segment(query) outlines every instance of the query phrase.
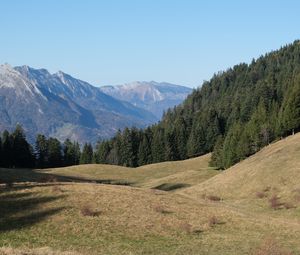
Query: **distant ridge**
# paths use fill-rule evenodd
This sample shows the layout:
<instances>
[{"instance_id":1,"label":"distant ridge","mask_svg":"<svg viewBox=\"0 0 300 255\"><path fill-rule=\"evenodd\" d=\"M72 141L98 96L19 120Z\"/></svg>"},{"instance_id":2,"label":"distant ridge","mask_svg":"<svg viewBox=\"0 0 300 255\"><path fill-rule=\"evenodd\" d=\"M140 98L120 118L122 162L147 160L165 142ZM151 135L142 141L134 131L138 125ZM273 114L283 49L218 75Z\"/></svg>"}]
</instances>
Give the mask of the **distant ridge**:
<instances>
[{"instance_id":1,"label":"distant ridge","mask_svg":"<svg viewBox=\"0 0 300 255\"><path fill-rule=\"evenodd\" d=\"M154 81L147 82L145 81L141 82L137 81L136 82L128 83L122 85L112 86L104 86L100 89L105 93L115 98L123 100L129 102L134 105L138 107L146 110L152 113L159 119L161 118L164 111L177 105L181 103L192 91L192 89L187 87L168 83L164 82L159 83Z\"/></svg>"}]
</instances>

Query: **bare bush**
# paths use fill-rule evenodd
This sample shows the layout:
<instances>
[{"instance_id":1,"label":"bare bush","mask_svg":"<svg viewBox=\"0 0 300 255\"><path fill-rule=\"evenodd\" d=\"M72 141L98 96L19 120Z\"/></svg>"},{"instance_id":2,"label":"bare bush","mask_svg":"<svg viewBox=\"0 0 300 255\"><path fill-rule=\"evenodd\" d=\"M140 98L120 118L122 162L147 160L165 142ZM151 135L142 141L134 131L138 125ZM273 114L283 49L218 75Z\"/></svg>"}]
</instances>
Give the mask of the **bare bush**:
<instances>
[{"instance_id":1,"label":"bare bush","mask_svg":"<svg viewBox=\"0 0 300 255\"><path fill-rule=\"evenodd\" d=\"M218 196L214 195L210 195L206 197L208 198L206 199L209 199L211 201L221 201L221 198Z\"/></svg>"},{"instance_id":2,"label":"bare bush","mask_svg":"<svg viewBox=\"0 0 300 255\"><path fill-rule=\"evenodd\" d=\"M168 214L172 213L172 212L166 209L161 205L156 205L155 207L154 205L154 210L159 213L164 214Z\"/></svg>"},{"instance_id":3,"label":"bare bush","mask_svg":"<svg viewBox=\"0 0 300 255\"><path fill-rule=\"evenodd\" d=\"M261 199L266 197L267 195L263 192L256 192L256 197Z\"/></svg>"},{"instance_id":4,"label":"bare bush","mask_svg":"<svg viewBox=\"0 0 300 255\"><path fill-rule=\"evenodd\" d=\"M182 225L180 226L182 230L188 234L191 234L192 232L192 225L188 223L182 223L184 224L180 224Z\"/></svg>"},{"instance_id":5,"label":"bare bush","mask_svg":"<svg viewBox=\"0 0 300 255\"><path fill-rule=\"evenodd\" d=\"M280 202L280 198L276 195L274 195L269 199L270 207L275 210L280 209L280 208L283 204Z\"/></svg>"},{"instance_id":6,"label":"bare bush","mask_svg":"<svg viewBox=\"0 0 300 255\"><path fill-rule=\"evenodd\" d=\"M81 213L84 217L85 216L95 217L100 215L100 212L98 211L93 210L91 206L87 205L86 205L81 208Z\"/></svg>"},{"instance_id":7,"label":"bare bush","mask_svg":"<svg viewBox=\"0 0 300 255\"><path fill-rule=\"evenodd\" d=\"M216 216L211 216L209 219L209 223L208 221L209 227L212 227L220 223L220 222Z\"/></svg>"}]
</instances>

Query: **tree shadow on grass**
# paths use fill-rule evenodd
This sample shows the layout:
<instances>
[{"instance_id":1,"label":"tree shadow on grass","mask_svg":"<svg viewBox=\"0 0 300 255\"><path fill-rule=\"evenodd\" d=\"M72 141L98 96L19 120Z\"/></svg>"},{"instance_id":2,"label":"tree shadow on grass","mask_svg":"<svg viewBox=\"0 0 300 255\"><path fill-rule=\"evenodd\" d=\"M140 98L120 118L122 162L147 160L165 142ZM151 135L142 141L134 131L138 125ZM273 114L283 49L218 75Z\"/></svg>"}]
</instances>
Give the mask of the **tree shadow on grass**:
<instances>
[{"instance_id":1,"label":"tree shadow on grass","mask_svg":"<svg viewBox=\"0 0 300 255\"><path fill-rule=\"evenodd\" d=\"M41 196L36 192L13 193L7 192L0 194L0 233L2 232L19 229L30 226L41 221L49 216L57 213L66 207L60 207L45 209L40 210L40 206L46 205L46 204L66 197L62 195L58 196Z\"/></svg>"},{"instance_id":2,"label":"tree shadow on grass","mask_svg":"<svg viewBox=\"0 0 300 255\"><path fill-rule=\"evenodd\" d=\"M153 189L155 189L165 191L170 191L179 189L191 186L191 185L183 183L164 183L162 184L152 188Z\"/></svg>"},{"instance_id":3,"label":"tree shadow on grass","mask_svg":"<svg viewBox=\"0 0 300 255\"><path fill-rule=\"evenodd\" d=\"M86 178L71 176L63 176L38 171L40 170L30 169L10 169L0 168L0 184L2 183L11 184L9 183L30 182L42 183L61 182L70 182L87 183L108 184L115 185L130 186L134 185L134 182L130 182L125 180L107 179L96 179Z\"/></svg>"}]
</instances>

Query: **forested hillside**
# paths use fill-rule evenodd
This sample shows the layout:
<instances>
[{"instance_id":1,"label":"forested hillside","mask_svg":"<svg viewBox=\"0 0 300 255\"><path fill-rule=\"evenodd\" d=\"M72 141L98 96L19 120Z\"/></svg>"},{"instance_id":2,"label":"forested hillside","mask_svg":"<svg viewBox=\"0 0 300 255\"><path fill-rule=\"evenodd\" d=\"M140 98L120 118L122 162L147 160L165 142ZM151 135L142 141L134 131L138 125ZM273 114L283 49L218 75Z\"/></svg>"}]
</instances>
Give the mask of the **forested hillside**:
<instances>
[{"instance_id":1,"label":"forested hillside","mask_svg":"<svg viewBox=\"0 0 300 255\"><path fill-rule=\"evenodd\" d=\"M131 129L127 128L123 132L119 132L113 139L98 143L96 150L96 162L133 166L168 160L180 160L214 151L211 164L220 168L227 168L261 149L264 146L275 140L292 133L297 132L300 126L300 41L295 41L294 43L254 60L249 65L244 63L235 66L225 71L214 75L211 80L206 82L186 99L184 103L167 112L159 123L144 130Z\"/></svg>"},{"instance_id":2,"label":"forested hillside","mask_svg":"<svg viewBox=\"0 0 300 255\"><path fill-rule=\"evenodd\" d=\"M10 134L6 131L2 134L0 157L0 166L9 167L53 167L91 163L106 163L134 167L151 163L174 160L181 160L201 155L213 151L211 165L221 169L226 168L255 153L271 142L298 131L300 127L300 41L295 41L294 43L254 60L249 64L240 64L233 67L224 72L220 72L192 93L182 104L167 112L159 123L145 129L127 128L123 131L119 131L112 139L98 142L94 151L91 144L86 143L81 151L78 142L72 142L68 139L62 144L55 138L47 138L41 134L37 136L34 148L27 142L22 128L18 125L14 133Z\"/></svg>"}]
</instances>

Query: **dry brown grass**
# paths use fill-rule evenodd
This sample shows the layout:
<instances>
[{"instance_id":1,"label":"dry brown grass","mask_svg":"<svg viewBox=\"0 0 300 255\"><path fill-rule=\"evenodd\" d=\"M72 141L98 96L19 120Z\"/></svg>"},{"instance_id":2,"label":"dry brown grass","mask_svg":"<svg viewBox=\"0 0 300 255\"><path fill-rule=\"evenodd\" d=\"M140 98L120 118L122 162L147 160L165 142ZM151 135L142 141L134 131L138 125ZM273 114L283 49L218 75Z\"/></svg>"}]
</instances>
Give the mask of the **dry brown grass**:
<instances>
[{"instance_id":1,"label":"dry brown grass","mask_svg":"<svg viewBox=\"0 0 300 255\"><path fill-rule=\"evenodd\" d=\"M4 247L0 248L0 255L79 255L79 253L75 252L69 252L71 251L65 252L59 251L55 251L52 249L48 247L33 249L24 248L22 249L17 249L9 247Z\"/></svg>"},{"instance_id":2,"label":"dry brown grass","mask_svg":"<svg viewBox=\"0 0 300 255\"><path fill-rule=\"evenodd\" d=\"M264 148L254 155L213 177L195 186L184 189L180 193L197 199L202 193L211 194L222 194L222 198L232 200L240 199L248 203L247 200L253 199L253 195L258 191L267 192L271 191L284 198L290 198L295 196L295 190L299 188L300 170L300 162L299 158L300 144L300 133L279 141Z\"/></svg>"},{"instance_id":3,"label":"dry brown grass","mask_svg":"<svg viewBox=\"0 0 300 255\"><path fill-rule=\"evenodd\" d=\"M279 244L272 238L269 238L265 239L258 249L252 254L254 255L291 255L292 253L281 248Z\"/></svg>"}]
</instances>

